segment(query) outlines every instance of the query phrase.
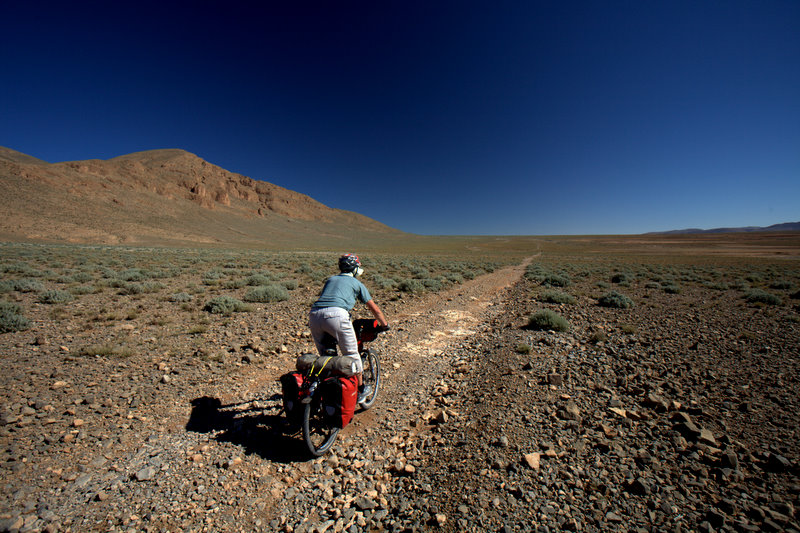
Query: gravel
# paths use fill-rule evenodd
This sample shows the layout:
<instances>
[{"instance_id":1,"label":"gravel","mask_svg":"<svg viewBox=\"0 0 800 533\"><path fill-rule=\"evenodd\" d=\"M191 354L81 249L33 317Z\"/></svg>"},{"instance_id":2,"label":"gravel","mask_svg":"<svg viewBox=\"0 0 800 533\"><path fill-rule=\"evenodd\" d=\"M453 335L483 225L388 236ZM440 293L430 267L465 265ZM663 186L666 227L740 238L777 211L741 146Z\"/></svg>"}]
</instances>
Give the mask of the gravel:
<instances>
[{"instance_id":1,"label":"gravel","mask_svg":"<svg viewBox=\"0 0 800 533\"><path fill-rule=\"evenodd\" d=\"M398 531L799 531L797 511L800 488L797 387L800 340L790 306L772 308L746 303L736 291L713 291L699 285L684 285L678 295L634 284L625 291L637 304L624 310L598 306L595 279L581 279L569 287L575 304L547 304L534 299L537 283L522 277L524 266L501 269L439 295L385 302L393 329L373 344L380 352L385 384L375 408L358 414L328 455L312 460L305 455L300 435L285 426L277 379L311 343L303 327L303 305L284 303L209 325L208 331L182 341L137 330L103 330L104 335L134 335L142 347L129 357L75 355L77 328L58 333L39 328L2 336L5 350L0 405L0 531L283 531L287 532ZM526 329L529 314L545 307L565 317L571 326L567 333Z\"/></svg>"}]
</instances>

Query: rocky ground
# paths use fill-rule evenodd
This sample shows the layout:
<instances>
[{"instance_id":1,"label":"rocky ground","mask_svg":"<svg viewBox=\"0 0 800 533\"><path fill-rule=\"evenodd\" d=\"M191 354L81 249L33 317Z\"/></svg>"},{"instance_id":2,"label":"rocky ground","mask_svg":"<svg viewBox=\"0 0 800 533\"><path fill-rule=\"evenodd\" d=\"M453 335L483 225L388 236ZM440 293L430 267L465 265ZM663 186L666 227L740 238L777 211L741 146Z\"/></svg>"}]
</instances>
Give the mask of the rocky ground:
<instances>
[{"instance_id":1,"label":"rocky ground","mask_svg":"<svg viewBox=\"0 0 800 533\"><path fill-rule=\"evenodd\" d=\"M7 531L560 531L800 531L796 509L800 492L797 397L800 338L793 300L774 306L747 303L739 290L687 282L670 292L640 276L620 287L608 286L609 271L572 277L573 304L543 303L541 282L524 277L525 265L501 269L437 294L382 302L394 329L374 343L382 357L384 384L376 407L357 415L329 455L311 461L304 453L301 438L284 430L277 377L292 366L294 355L311 347L303 326L308 296L212 323L188 338L164 321L115 323L113 327L86 328L76 319L62 317L63 331L42 319L27 331L3 334L2 419L0 429L0 526ZM132 354L91 357L76 355L80 345L122 338L135 347ZM571 322L567 332L528 330L528 315L547 307ZM598 307L597 296L615 287L635 301L631 309Z\"/></svg>"}]
</instances>

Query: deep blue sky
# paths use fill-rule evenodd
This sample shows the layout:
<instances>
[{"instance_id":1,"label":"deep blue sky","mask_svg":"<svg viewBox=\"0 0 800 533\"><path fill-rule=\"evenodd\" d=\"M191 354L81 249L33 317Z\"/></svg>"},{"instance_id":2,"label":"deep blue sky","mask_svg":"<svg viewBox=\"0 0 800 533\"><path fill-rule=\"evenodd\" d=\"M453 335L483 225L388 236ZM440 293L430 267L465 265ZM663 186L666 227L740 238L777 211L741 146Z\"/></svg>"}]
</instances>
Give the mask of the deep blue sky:
<instances>
[{"instance_id":1,"label":"deep blue sky","mask_svg":"<svg viewBox=\"0 0 800 533\"><path fill-rule=\"evenodd\" d=\"M800 220L800 2L792 0L549 2L519 1L336 1L46 2L31 0L0 4L0 144L50 162L111 157L148 149L181 148L229 170L305 193L329 206L357 211L400 229L423 234L582 234L635 233L691 227L763 225Z\"/></svg>"}]
</instances>

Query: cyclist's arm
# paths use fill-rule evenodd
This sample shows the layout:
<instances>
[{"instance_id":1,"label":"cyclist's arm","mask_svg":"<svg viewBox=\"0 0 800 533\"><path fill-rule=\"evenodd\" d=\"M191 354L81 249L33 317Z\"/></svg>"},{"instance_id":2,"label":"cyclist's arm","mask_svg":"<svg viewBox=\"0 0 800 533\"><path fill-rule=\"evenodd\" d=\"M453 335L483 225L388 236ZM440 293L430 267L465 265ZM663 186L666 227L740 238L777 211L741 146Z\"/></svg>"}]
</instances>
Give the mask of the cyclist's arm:
<instances>
[{"instance_id":1,"label":"cyclist's arm","mask_svg":"<svg viewBox=\"0 0 800 533\"><path fill-rule=\"evenodd\" d=\"M388 322L380 309L377 304L373 300L369 300L366 305L381 326L388 326Z\"/></svg>"}]
</instances>

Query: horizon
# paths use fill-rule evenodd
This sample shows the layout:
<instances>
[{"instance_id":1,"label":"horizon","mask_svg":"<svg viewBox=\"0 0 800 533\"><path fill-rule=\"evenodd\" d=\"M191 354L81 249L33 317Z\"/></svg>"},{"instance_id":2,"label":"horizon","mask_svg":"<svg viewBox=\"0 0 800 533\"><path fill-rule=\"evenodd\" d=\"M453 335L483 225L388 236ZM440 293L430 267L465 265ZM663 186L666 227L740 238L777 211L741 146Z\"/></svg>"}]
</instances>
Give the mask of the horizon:
<instances>
[{"instance_id":1,"label":"horizon","mask_svg":"<svg viewBox=\"0 0 800 533\"><path fill-rule=\"evenodd\" d=\"M0 96L8 107L0 127L0 145L49 162L107 159L150 149L182 149L224 169L308 195L329 207L358 212L394 228L421 235L505 236L630 235L688 229L764 227L800 219L800 32L800 4L735 2L679 2L663 5L577 3L569 6L512 3L354 3L339 7L323 3L175 3L150 11L148 2L129 5L42 3L4 6L6 19L16 21L0 36L0 53L5 65Z\"/></svg>"}]
</instances>

